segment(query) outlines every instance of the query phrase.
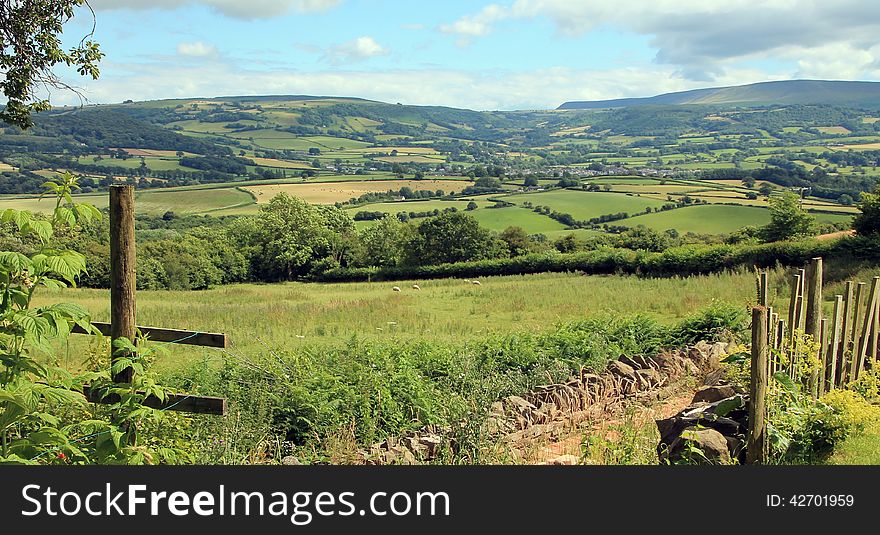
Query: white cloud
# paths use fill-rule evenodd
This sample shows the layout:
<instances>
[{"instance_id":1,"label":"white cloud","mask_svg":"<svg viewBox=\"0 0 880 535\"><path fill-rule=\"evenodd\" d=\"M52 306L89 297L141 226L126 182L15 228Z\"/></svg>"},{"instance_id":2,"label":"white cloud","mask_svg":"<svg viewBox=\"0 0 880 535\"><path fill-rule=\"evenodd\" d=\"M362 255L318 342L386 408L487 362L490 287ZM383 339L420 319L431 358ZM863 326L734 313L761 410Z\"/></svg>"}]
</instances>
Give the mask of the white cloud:
<instances>
[{"instance_id":1,"label":"white cloud","mask_svg":"<svg viewBox=\"0 0 880 535\"><path fill-rule=\"evenodd\" d=\"M694 80L716 80L735 61L746 59L761 59L796 49L810 56L821 55L821 50L837 49L870 54L874 62L880 59L875 46L880 28L880 2L866 2L858 0L733 0L718 1L696 0L630 0L613 2L574 0L517 0L509 5L491 4L477 13L440 26L441 32L473 37L486 36L501 21L516 19L529 20L541 17L551 20L561 35L578 36L603 26L650 37L650 45L657 49L656 62L677 66L679 73ZM815 66L805 70L818 71Z\"/></svg>"},{"instance_id":2,"label":"white cloud","mask_svg":"<svg viewBox=\"0 0 880 535\"><path fill-rule=\"evenodd\" d=\"M179 55L193 57L211 57L217 55L217 50L215 46L199 41L194 42L182 42L178 44L177 51Z\"/></svg>"},{"instance_id":3,"label":"white cloud","mask_svg":"<svg viewBox=\"0 0 880 535\"><path fill-rule=\"evenodd\" d=\"M699 83L674 76L674 67L658 65L608 70L585 70L566 68L549 68L522 72L497 70L473 72L451 69L405 69L374 71L350 69L318 72L298 72L280 68L269 71L238 68L224 62L209 62L194 67L154 63L134 65L104 64L100 81L86 81L85 95L94 103L120 102L126 99L143 100L241 95L300 94L327 96L348 96L418 105L439 105L484 110L551 109L568 100L587 100L642 96L701 87ZM718 81L725 85L788 78L790 73L769 74L756 70L730 70ZM64 104L73 96L59 93L53 96L53 103Z\"/></svg>"},{"instance_id":4,"label":"white cloud","mask_svg":"<svg viewBox=\"0 0 880 535\"><path fill-rule=\"evenodd\" d=\"M369 36L362 36L349 41L326 49L323 56L324 60L336 65L352 63L365 60L374 57L387 55L391 52L381 45L373 38Z\"/></svg>"},{"instance_id":5,"label":"white cloud","mask_svg":"<svg viewBox=\"0 0 880 535\"><path fill-rule=\"evenodd\" d=\"M229 17L246 20L265 19L284 15L290 12L309 13L328 10L338 5L342 0L190 0L89 0L92 9L99 10L132 9L142 10L151 9L173 9L188 5L205 5L222 14Z\"/></svg>"},{"instance_id":6,"label":"white cloud","mask_svg":"<svg viewBox=\"0 0 880 535\"><path fill-rule=\"evenodd\" d=\"M465 16L450 24L442 24L439 28L442 33L453 34L469 37L476 37L488 35L491 31L493 24L511 16L510 10L502 6L495 4L490 4L482 9L479 13L471 16Z\"/></svg>"}]
</instances>

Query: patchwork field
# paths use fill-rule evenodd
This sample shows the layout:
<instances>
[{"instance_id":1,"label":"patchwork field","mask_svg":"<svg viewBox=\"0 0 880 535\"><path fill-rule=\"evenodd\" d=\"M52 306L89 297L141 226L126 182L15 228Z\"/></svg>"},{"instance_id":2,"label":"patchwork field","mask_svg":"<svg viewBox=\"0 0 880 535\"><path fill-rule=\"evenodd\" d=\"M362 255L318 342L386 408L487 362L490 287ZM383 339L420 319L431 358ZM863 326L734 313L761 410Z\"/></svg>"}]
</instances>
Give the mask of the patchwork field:
<instances>
[{"instance_id":1,"label":"patchwork field","mask_svg":"<svg viewBox=\"0 0 880 535\"><path fill-rule=\"evenodd\" d=\"M444 180L405 180L387 181L378 180L374 181L357 181L326 183L287 184L248 186L243 188L252 193L259 203L267 203L273 197L279 193L284 192L316 204L331 204L348 200L370 192L384 192L390 190L398 190L404 187L409 187L415 190L442 190L446 192L459 192L472 183L466 181Z\"/></svg>"}]
</instances>

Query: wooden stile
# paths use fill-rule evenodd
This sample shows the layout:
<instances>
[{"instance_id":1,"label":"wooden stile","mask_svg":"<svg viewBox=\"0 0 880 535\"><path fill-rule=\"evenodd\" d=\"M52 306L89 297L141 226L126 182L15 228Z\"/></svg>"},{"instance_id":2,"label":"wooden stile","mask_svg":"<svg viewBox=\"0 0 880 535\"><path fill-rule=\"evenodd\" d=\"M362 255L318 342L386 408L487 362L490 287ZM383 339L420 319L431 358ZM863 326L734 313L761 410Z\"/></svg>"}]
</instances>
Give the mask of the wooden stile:
<instances>
[{"instance_id":1,"label":"wooden stile","mask_svg":"<svg viewBox=\"0 0 880 535\"><path fill-rule=\"evenodd\" d=\"M824 392L825 384L825 375L824 370L826 369L828 356L829 352L828 347L830 348L828 328L828 321L826 318L822 318L820 324L819 349L819 358L820 364L819 369L815 375L816 381L816 394Z\"/></svg>"}]
</instances>

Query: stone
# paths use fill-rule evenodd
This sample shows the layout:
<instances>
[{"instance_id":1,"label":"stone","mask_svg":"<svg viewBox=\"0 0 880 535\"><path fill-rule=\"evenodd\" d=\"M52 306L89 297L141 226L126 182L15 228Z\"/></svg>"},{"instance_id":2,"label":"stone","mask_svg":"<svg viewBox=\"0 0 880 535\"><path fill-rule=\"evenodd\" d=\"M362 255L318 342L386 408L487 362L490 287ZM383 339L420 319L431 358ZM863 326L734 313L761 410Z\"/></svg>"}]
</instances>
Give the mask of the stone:
<instances>
[{"instance_id":1,"label":"stone","mask_svg":"<svg viewBox=\"0 0 880 535\"><path fill-rule=\"evenodd\" d=\"M663 382L662 374L657 370L653 368L636 370L636 375L640 384L640 387L645 390L655 387Z\"/></svg>"},{"instance_id":2,"label":"stone","mask_svg":"<svg viewBox=\"0 0 880 535\"><path fill-rule=\"evenodd\" d=\"M701 388L696 392L692 401L695 402L705 402L712 403L726 399L735 396L736 394L735 390L730 385L718 385L716 386L708 386Z\"/></svg>"},{"instance_id":3,"label":"stone","mask_svg":"<svg viewBox=\"0 0 880 535\"><path fill-rule=\"evenodd\" d=\"M687 359L683 359L683 371L689 376L698 376L702 374L699 367L693 360Z\"/></svg>"},{"instance_id":4,"label":"stone","mask_svg":"<svg viewBox=\"0 0 880 535\"><path fill-rule=\"evenodd\" d=\"M694 427L685 428L680 436L676 438L670 446L666 458L672 462L684 461L696 464L730 464L731 460L727 440L724 435L713 429ZM698 449L703 454L698 454L692 451L692 447Z\"/></svg>"},{"instance_id":5,"label":"stone","mask_svg":"<svg viewBox=\"0 0 880 535\"><path fill-rule=\"evenodd\" d=\"M580 461L578 457L574 455L566 454L567 455L562 455L547 461L545 464L548 465L578 465Z\"/></svg>"},{"instance_id":6,"label":"stone","mask_svg":"<svg viewBox=\"0 0 880 535\"><path fill-rule=\"evenodd\" d=\"M505 401L517 411L521 414L526 414L537 409L537 407L523 398L518 396L513 395L506 398Z\"/></svg>"},{"instance_id":7,"label":"stone","mask_svg":"<svg viewBox=\"0 0 880 535\"><path fill-rule=\"evenodd\" d=\"M294 456L286 456L282 458L281 463L283 465L294 466L298 466L303 464L299 461L299 459Z\"/></svg>"},{"instance_id":8,"label":"stone","mask_svg":"<svg viewBox=\"0 0 880 535\"><path fill-rule=\"evenodd\" d=\"M630 366L619 361L613 361L609 363L608 368L609 372L613 374L618 376L627 378L633 381L637 380L636 379L635 370Z\"/></svg>"},{"instance_id":9,"label":"stone","mask_svg":"<svg viewBox=\"0 0 880 535\"><path fill-rule=\"evenodd\" d=\"M617 360L635 369L639 369L652 368L651 358L647 357L638 355L632 357L624 355Z\"/></svg>"}]
</instances>

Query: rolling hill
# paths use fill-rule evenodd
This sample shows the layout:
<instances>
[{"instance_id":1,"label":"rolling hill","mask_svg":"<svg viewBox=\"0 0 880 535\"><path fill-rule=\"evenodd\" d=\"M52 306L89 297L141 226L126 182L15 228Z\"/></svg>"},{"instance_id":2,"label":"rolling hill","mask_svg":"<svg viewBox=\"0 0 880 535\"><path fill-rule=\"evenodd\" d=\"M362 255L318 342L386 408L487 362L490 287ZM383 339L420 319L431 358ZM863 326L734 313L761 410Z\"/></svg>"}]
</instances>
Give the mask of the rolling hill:
<instances>
[{"instance_id":1,"label":"rolling hill","mask_svg":"<svg viewBox=\"0 0 880 535\"><path fill-rule=\"evenodd\" d=\"M651 97L590 101L570 101L559 106L559 110L619 108L623 107L677 105L747 105L751 106L760 105L806 104L851 106L873 108L880 108L880 82L849 81L797 80L764 82L739 86L700 89L663 94Z\"/></svg>"}]
</instances>

